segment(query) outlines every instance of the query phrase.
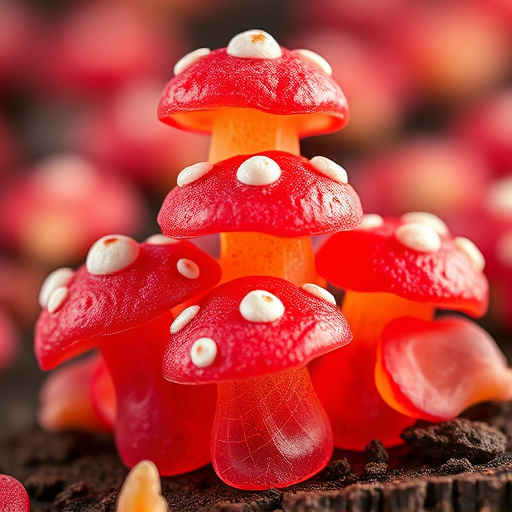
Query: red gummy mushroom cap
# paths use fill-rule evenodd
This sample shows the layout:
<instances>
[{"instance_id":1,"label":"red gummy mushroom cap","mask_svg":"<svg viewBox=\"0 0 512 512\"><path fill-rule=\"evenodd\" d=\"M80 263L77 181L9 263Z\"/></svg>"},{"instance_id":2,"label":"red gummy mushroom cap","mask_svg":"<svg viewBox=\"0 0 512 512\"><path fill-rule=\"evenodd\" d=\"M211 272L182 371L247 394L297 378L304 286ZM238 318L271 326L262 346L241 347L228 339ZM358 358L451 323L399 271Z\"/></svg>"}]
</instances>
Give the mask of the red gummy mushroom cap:
<instances>
[{"instance_id":1,"label":"red gummy mushroom cap","mask_svg":"<svg viewBox=\"0 0 512 512\"><path fill-rule=\"evenodd\" d=\"M36 325L35 352L42 370L48 370L93 346L96 339L136 327L158 317L170 309L184 301L208 290L220 280L220 268L214 260L189 242L178 242L157 234L140 244L128 237L121 235L109 235L97 241L89 252L86 263L75 272L70 269L60 269L52 273L45 282L41 291L40 300L43 310Z\"/></svg>"},{"instance_id":2,"label":"red gummy mushroom cap","mask_svg":"<svg viewBox=\"0 0 512 512\"><path fill-rule=\"evenodd\" d=\"M233 280L212 290L199 305L188 308L178 316L171 327L171 339L164 356L164 378L183 384L212 383L257 377L288 369L299 368L318 356L349 343L352 335L347 323L330 293L315 285L307 284L300 288L280 278L252 276Z\"/></svg>"},{"instance_id":3,"label":"red gummy mushroom cap","mask_svg":"<svg viewBox=\"0 0 512 512\"><path fill-rule=\"evenodd\" d=\"M330 282L344 289L361 292L383 292L392 293L410 300L429 304L439 308L459 310L475 317L485 314L488 304L488 282L483 272L484 260L480 252L468 239L461 237L452 238L445 223L430 213L414 212L398 218L383 219L377 215L366 215L358 228L350 232L337 233L329 238L318 251L316 261L319 274Z\"/></svg>"},{"instance_id":4,"label":"red gummy mushroom cap","mask_svg":"<svg viewBox=\"0 0 512 512\"><path fill-rule=\"evenodd\" d=\"M315 156L311 161L303 157L280 151L266 151L253 156L243 155L224 160L214 165L205 162L183 169L178 178L178 185L166 197L158 217L158 221L164 234L175 238L192 237L221 232L245 231L260 232L282 237L308 236L355 228L361 221L362 211L358 195L347 182L346 171L329 159Z\"/></svg>"},{"instance_id":5,"label":"red gummy mushroom cap","mask_svg":"<svg viewBox=\"0 0 512 512\"><path fill-rule=\"evenodd\" d=\"M21 483L13 477L8 475L0 474L0 510L3 512L30 512L30 501L27 492Z\"/></svg>"},{"instance_id":6,"label":"red gummy mushroom cap","mask_svg":"<svg viewBox=\"0 0 512 512\"><path fill-rule=\"evenodd\" d=\"M330 75L330 67L320 56L305 50L290 51L279 46L270 35L262 31L248 31L233 38L228 46L211 52L205 48L197 50L184 57L175 67L175 76L165 87L158 109L158 116L160 120L172 126L192 131L211 132L216 110L224 108L250 108L276 115L297 115L299 137L304 137L317 134L329 133L342 129L348 122L349 113L346 99L341 89Z\"/></svg>"}]
</instances>

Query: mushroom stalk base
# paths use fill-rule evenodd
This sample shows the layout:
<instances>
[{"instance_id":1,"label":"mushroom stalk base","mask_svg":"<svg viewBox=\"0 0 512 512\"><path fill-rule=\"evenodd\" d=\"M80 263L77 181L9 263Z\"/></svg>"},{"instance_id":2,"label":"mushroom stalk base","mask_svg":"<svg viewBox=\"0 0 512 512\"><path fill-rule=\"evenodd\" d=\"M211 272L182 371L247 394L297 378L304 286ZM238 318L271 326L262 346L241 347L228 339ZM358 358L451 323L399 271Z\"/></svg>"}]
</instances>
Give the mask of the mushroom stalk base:
<instances>
[{"instance_id":1,"label":"mushroom stalk base","mask_svg":"<svg viewBox=\"0 0 512 512\"><path fill-rule=\"evenodd\" d=\"M262 233L247 232L221 233L221 250L220 263L222 270L222 281L226 282L236 278L254 275L280 277L301 287L305 283L325 284L316 272L311 237L282 238Z\"/></svg>"},{"instance_id":2,"label":"mushroom stalk base","mask_svg":"<svg viewBox=\"0 0 512 512\"><path fill-rule=\"evenodd\" d=\"M377 438L387 446L393 446L403 442L399 436L403 429L413 423L414 419L399 413L390 407L382 398L376 387L375 372L378 345L382 331L391 320L400 317L409 316L430 320L434 316L435 307L404 299L391 293L368 293L347 291L342 306L342 311L353 332L353 341L341 350L336 350L314 361L310 366L312 380L316 391L329 417L333 430L335 446L339 448L362 451L371 440Z\"/></svg>"},{"instance_id":3,"label":"mushroom stalk base","mask_svg":"<svg viewBox=\"0 0 512 512\"><path fill-rule=\"evenodd\" d=\"M117 409L115 428L115 441L121 458L128 467L132 467L142 460L147 459L155 463L161 475L175 475L194 470L208 463L210 459L209 440L215 405L215 386L184 386L168 382L163 378L161 366L165 347L168 341L171 316L166 315L134 329L103 338L98 345L110 373L116 393Z\"/></svg>"},{"instance_id":4,"label":"mushroom stalk base","mask_svg":"<svg viewBox=\"0 0 512 512\"><path fill-rule=\"evenodd\" d=\"M284 116L268 114L255 109L243 108L227 108L217 111L213 128L210 148L209 161L213 163L241 154L250 155L264 151L275 150L284 151L299 155L300 151L296 116Z\"/></svg>"},{"instance_id":5,"label":"mushroom stalk base","mask_svg":"<svg viewBox=\"0 0 512 512\"><path fill-rule=\"evenodd\" d=\"M325 467L332 454L332 432L326 415L312 387L307 368L288 370L268 376L218 384L217 410L212 435L212 460L215 471L224 482L240 489L261 490L273 487L282 488L307 479Z\"/></svg>"}]
</instances>

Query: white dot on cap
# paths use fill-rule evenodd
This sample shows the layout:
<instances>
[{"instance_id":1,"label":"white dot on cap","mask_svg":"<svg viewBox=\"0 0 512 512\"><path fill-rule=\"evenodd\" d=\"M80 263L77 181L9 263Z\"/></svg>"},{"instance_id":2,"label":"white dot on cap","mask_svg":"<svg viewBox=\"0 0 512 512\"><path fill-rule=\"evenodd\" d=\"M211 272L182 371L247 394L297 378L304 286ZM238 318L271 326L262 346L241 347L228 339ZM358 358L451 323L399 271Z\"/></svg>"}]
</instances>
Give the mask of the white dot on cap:
<instances>
[{"instance_id":1,"label":"white dot on cap","mask_svg":"<svg viewBox=\"0 0 512 512\"><path fill-rule=\"evenodd\" d=\"M217 345L215 341L210 338L204 337L195 341L192 346L190 352L190 356L192 363L196 366L200 368L204 368L210 366L214 361L217 355Z\"/></svg>"},{"instance_id":2,"label":"white dot on cap","mask_svg":"<svg viewBox=\"0 0 512 512\"><path fill-rule=\"evenodd\" d=\"M472 241L467 238L463 237L456 237L453 241L456 247L464 253L469 259L478 271L483 271L485 267L485 259L483 255L477 247Z\"/></svg>"},{"instance_id":3,"label":"white dot on cap","mask_svg":"<svg viewBox=\"0 0 512 512\"><path fill-rule=\"evenodd\" d=\"M162 234L155 234L148 237L145 241L145 243L152 245L171 245L179 243L179 241L172 238L170 238Z\"/></svg>"},{"instance_id":4,"label":"white dot on cap","mask_svg":"<svg viewBox=\"0 0 512 512\"><path fill-rule=\"evenodd\" d=\"M434 214L427 212L411 212L404 214L401 218L402 222L407 223L422 224L430 227L434 229L439 235L444 236L449 235L449 229L445 222Z\"/></svg>"},{"instance_id":5,"label":"white dot on cap","mask_svg":"<svg viewBox=\"0 0 512 512\"><path fill-rule=\"evenodd\" d=\"M86 259L86 267L89 273L95 275L105 275L117 272L131 265L138 257L140 250L139 244L130 237L122 235L108 235L98 240L90 249Z\"/></svg>"},{"instance_id":6,"label":"white dot on cap","mask_svg":"<svg viewBox=\"0 0 512 512\"><path fill-rule=\"evenodd\" d=\"M268 157L258 155L250 158L243 162L239 167L236 175L238 180L246 185L257 186L263 186L271 184L277 181L281 175L281 170L277 162Z\"/></svg>"},{"instance_id":7,"label":"white dot on cap","mask_svg":"<svg viewBox=\"0 0 512 512\"><path fill-rule=\"evenodd\" d=\"M185 309L177 316L173 322L170 327L170 333L175 334L184 327L196 316L200 309L200 307L196 305L189 307Z\"/></svg>"},{"instance_id":8,"label":"white dot on cap","mask_svg":"<svg viewBox=\"0 0 512 512\"><path fill-rule=\"evenodd\" d=\"M74 271L70 268L61 268L56 270L49 274L43 283L39 296L39 303L41 307L47 307L49 298L53 291L60 287L63 287L68 285L74 274Z\"/></svg>"},{"instance_id":9,"label":"white dot on cap","mask_svg":"<svg viewBox=\"0 0 512 512\"><path fill-rule=\"evenodd\" d=\"M206 174L212 170L213 164L206 162L199 162L183 169L179 174L177 178L177 183L179 187L183 187L192 183L196 181Z\"/></svg>"},{"instance_id":10,"label":"white dot on cap","mask_svg":"<svg viewBox=\"0 0 512 512\"><path fill-rule=\"evenodd\" d=\"M399 226L395 231L395 235L398 241L410 249L421 252L427 252L429 253L436 252L441 248L442 242L438 233L432 227L421 224L415 224L411 223Z\"/></svg>"},{"instance_id":11,"label":"white dot on cap","mask_svg":"<svg viewBox=\"0 0 512 512\"><path fill-rule=\"evenodd\" d=\"M244 297L240 304L239 309L243 318L251 322L272 322L282 317L285 311L284 305L278 297L264 290L253 290Z\"/></svg>"},{"instance_id":12,"label":"white dot on cap","mask_svg":"<svg viewBox=\"0 0 512 512\"><path fill-rule=\"evenodd\" d=\"M175 76L183 72L193 64L211 52L209 48L199 48L187 54L180 59L175 65L173 70Z\"/></svg>"},{"instance_id":13,"label":"white dot on cap","mask_svg":"<svg viewBox=\"0 0 512 512\"><path fill-rule=\"evenodd\" d=\"M348 176L346 170L342 167L331 160L325 157L321 156L317 156L312 158L310 162L318 172L337 182L341 184L348 184Z\"/></svg>"},{"instance_id":14,"label":"white dot on cap","mask_svg":"<svg viewBox=\"0 0 512 512\"><path fill-rule=\"evenodd\" d=\"M261 30L250 30L237 35L231 39L227 47L227 53L232 56L244 58L276 59L282 57L282 52L280 47L276 40L269 34Z\"/></svg>"},{"instance_id":15,"label":"white dot on cap","mask_svg":"<svg viewBox=\"0 0 512 512\"><path fill-rule=\"evenodd\" d=\"M47 308L50 313L56 312L65 302L69 295L69 289L64 286L55 289L50 295L48 299L48 303Z\"/></svg>"},{"instance_id":16,"label":"white dot on cap","mask_svg":"<svg viewBox=\"0 0 512 512\"><path fill-rule=\"evenodd\" d=\"M322 299L331 304L336 305L336 301L333 295L329 292L323 288L315 284L311 283L306 283L301 287L306 291L312 294L321 299Z\"/></svg>"},{"instance_id":17,"label":"white dot on cap","mask_svg":"<svg viewBox=\"0 0 512 512\"><path fill-rule=\"evenodd\" d=\"M357 227L356 229L371 229L379 227L384 224L384 219L380 215L376 214L365 214L362 219L361 223Z\"/></svg>"},{"instance_id":18,"label":"white dot on cap","mask_svg":"<svg viewBox=\"0 0 512 512\"><path fill-rule=\"evenodd\" d=\"M486 201L487 208L495 215L506 220L512 219L512 176L502 179L492 184L487 192Z\"/></svg>"},{"instance_id":19,"label":"white dot on cap","mask_svg":"<svg viewBox=\"0 0 512 512\"><path fill-rule=\"evenodd\" d=\"M188 279L197 279L200 274L200 269L196 263L188 259L180 259L177 263L177 269L179 273L183 276Z\"/></svg>"},{"instance_id":20,"label":"white dot on cap","mask_svg":"<svg viewBox=\"0 0 512 512\"><path fill-rule=\"evenodd\" d=\"M498 240L496 250L498 259L504 266L512 268L512 230L510 230L501 235Z\"/></svg>"},{"instance_id":21,"label":"white dot on cap","mask_svg":"<svg viewBox=\"0 0 512 512\"><path fill-rule=\"evenodd\" d=\"M330 64L322 57L318 54L310 50L304 49L298 49L293 52L296 53L304 60L311 64L325 73L330 76L332 75L332 68Z\"/></svg>"}]
</instances>

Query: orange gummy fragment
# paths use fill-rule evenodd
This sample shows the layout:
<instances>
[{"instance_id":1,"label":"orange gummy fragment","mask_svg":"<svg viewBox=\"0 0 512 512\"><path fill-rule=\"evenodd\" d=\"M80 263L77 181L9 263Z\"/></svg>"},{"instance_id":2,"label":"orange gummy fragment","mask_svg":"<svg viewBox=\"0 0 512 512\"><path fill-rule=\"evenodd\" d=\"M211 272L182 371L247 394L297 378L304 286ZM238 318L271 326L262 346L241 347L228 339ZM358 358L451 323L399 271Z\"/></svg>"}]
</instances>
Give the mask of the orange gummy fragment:
<instances>
[{"instance_id":1,"label":"orange gummy fragment","mask_svg":"<svg viewBox=\"0 0 512 512\"><path fill-rule=\"evenodd\" d=\"M445 421L453 418L470 406L487 400L506 401L512 399L512 370L507 368L507 361L493 340L481 327L465 318L448 317L435 321L429 321L407 317L394 320L383 331L375 373L377 387L384 400L392 407L403 414L430 421Z\"/></svg>"}]
</instances>

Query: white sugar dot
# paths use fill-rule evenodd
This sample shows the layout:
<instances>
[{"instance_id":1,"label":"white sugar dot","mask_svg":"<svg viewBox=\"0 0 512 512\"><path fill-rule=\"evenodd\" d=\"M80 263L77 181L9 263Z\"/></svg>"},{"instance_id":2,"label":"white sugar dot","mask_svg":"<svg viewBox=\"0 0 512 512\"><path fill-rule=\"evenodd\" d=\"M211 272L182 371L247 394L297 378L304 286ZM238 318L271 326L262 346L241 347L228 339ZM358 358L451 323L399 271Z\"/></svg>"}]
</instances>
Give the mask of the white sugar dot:
<instances>
[{"instance_id":1,"label":"white sugar dot","mask_svg":"<svg viewBox=\"0 0 512 512\"><path fill-rule=\"evenodd\" d=\"M67 286L74 274L74 271L70 268L61 268L56 270L49 274L43 283L40 291L39 298L39 303L41 307L47 307L49 298L53 291L60 287Z\"/></svg>"},{"instance_id":2,"label":"white sugar dot","mask_svg":"<svg viewBox=\"0 0 512 512\"><path fill-rule=\"evenodd\" d=\"M498 240L496 250L498 259L504 266L512 268L512 230L510 230L501 235Z\"/></svg>"},{"instance_id":3,"label":"white sugar dot","mask_svg":"<svg viewBox=\"0 0 512 512\"><path fill-rule=\"evenodd\" d=\"M456 237L453 241L457 248L466 254L466 255L473 264L478 271L483 271L485 267L485 259L483 255L477 247L472 241L467 238L463 237Z\"/></svg>"},{"instance_id":4,"label":"white sugar dot","mask_svg":"<svg viewBox=\"0 0 512 512\"><path fill-rule=\"evenodd\" d=\"M442 242L438 233L432 227L421 224L415 224L411 223L399 226L395 231L395 235L398 241L410 249L421 252L436 252L441 249Z\"/></svg>"},{"instance_id":5,"label":"white sugar dot","mask_svg":"<svg viewBox=\"0 0 512 512\"><path fill-rule=\"evenodd\" d=\"M182 170L179 174L177 178L177 183L179 187L183 187L192 183L196 181L206 174L212 170L213 164L206 162L200 162L187 167Z\"/></svg>"},{"instance_id":6,"label":"white sugar dot","mask_svg":"<svg viewBox=\"0 0 512 512\"><path fill-rule=\"evenodd\" d=\"M357 227L356 229L366 229L370 230L382 226L384 223L384 219L380 215L376 214L365 214L362 219L361 223Z\"/></svg>"},{"instance_id":7,"label":"white sugar dot","mask_svg":"<svg viewBox=\"0 0 512 512\"><path fill-rule=\"evenodd\" d=\"M449 229L445 222L434 214L427 212L411 212L404 214L401 218L402 222L407 223L422 224L430 227L434 229L439 235L444 236L449 235Z\"/></svg>"},{"instance_id":8,"label":"white sugar dot","mask_svg":"<svg viewBox=\"0 0 512 512\"><path fill-rule=\"evenodd\" d=\"M283 304L279 298L269 292L262 290L254 290L247 294L240 303L239 309L243 318L251 322L272 322L279 319L284 315L285 309Z\"/></svg>"},{"instance_id":9,"label":"white sugar dot","mask_svg":"<svg viewBox=\"0 0 512 512\"><path fill-rule=\"evenodd\" d=\"M47 307L49 312L52 313L56 311L61 307L68 297L69 293L69 289L65 286L63 286L55 289L49 296L48 301Z\"/></svg>"},{"instance_id":10,"label":"white sugar dot","mask_svg":"<svg viewBox=\"0 0 512 512\"><path fill-rule=\"evenodd\" d=\"M324 300L331 304L336 305L336 301L333 295L329 292L323 288L315 284L311 283L306 283L301 287L306 291L314 295L319 298Z\"/></svg>"},{"instance_id":11,"label":"white sugar dot","mask_svg":"<svg viewBox=\"0 0 512 512\"><path fill-rule=\"evenodd\" d=\"M258 156L258 155L250 158L241 164L237 171L237 179L244 184L254 186L263 186L271 184L277 181L281 175L281 170L277 162L266 156Z\"/></svg>"},{"instance_id":12,"label":"white sugar dot","mask_svg":"<svg viewBox=\"0 0 512 512\"><path fill-rule=\"evenodd\" d=\"M95 275L105 275L117 272L131 265L138 257L140 250L139 244L130 237L122 235L115 234L103 237L96 242L90 249L86 259L86 267L89 273Z\"/></svg>"},{"instance_id":13,"label":"white sugar dot","mask_svg":"<svg viewBox=\"0 0 512 512\"><path fill-rule=\"evenodd\" d=\"M196 263L188 259L180 259L177 263L177 269L180 274L188 279L197 279L200 273L200 269Z\"/></svg>"},{"instance_id":14,"label":"white sugar dot","mask_svg":"<svg viewBox=\"0 0 512 512\"><path fill-rule=\"evenodd\" d=\"M185 309L177 316L173 322L170 327L170 333L175 334L185 326L196 316L200 309L200 307L196 305L189 307Z\"/></svg>"},{"instance_id":15,"label":"white sugar dot","mask_svg":"<svg viewBox=\"0 0 512 512\"><path fill-rule=\"evenodd\" d=\"M189 53L184 56L175 64L174 69L174 75L177 75L183 72L193 64L202 58L210 53L210 49L206 48L199 48Z\"/></svg>"},{"instance_id":16,"label":"white sugar dot","mask_svg":"<svg viewBox=\"0 0 512 512\"><path fill-rule=\"evenodd\" d=\"M152 245L171 245L179 243L179 241L168 237L162 234L155 234L148 237L145 241L145 243Z\"/></svg>"},{"instance_id":17,"label":"white sugar dot","mask_svg":"<svg viewBox=\"0 0 512 512\"><path fill-rule=\"evenodd\" d=\"M204 337L195 341L192 346L190 351L190 355L192 363L196 366L200 368L204 368L210 366L214 361L216 357L217 353L217 345L213 339Z\"/></svg>"},{"instance_id":18,"label":"white sugar dot","mask_svg":"<svg viewBox=\"0 0 512 512\"><path fill-rule=\"evenodd\" d=\"M275 59L280 58L282 54L281 48L275 39L267 33L261 30L249 30L236 36L231 39L227 47L227 53L232 56L244 58Z\"/></svg>"},{"instance_id":19,"label":"white sugar dot","mask_svg":"<svg viewBox=\"0 0 512 512\"><path fill-rule=\"evenodd\" d=\"M293 52L296 53L304 60L311 64L325 73L330 76L332 75L332 68L330 64L322 57L318 54L310 50L304 49L298 49Z\"/></svg>"},{"instance_id":20,"label":"white sugar dot","mask_svg":"<svg viewBox=\"0 0 512 512\"><path fill-rule=\"evenodd\" d=\"M310 162L318 172L337 182L341 184L348 184L348 176L346 170L342 167L331 160L325 157L321 156L317 156L312 158Z\"/></svg>"}]
</instances>

